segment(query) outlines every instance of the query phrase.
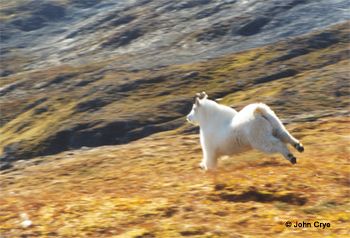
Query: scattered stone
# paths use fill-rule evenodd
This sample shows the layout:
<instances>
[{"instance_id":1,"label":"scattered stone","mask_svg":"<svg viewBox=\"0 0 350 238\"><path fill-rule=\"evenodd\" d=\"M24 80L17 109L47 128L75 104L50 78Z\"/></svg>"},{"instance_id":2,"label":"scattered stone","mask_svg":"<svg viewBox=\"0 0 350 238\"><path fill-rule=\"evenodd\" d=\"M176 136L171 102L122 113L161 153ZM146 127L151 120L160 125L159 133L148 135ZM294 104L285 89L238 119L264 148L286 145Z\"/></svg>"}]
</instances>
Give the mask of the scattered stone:
<instances>
[{"instance_id":1,"label":"scattered stone","mask_svg":"<svg viewBox=\"0 0 350 238\"><path fill-rule=\"evenodd\" d=\"M42 107L37 108L34 110L34 114L37 115L47 112L49 109L49 107L48 106L44 106Z\"/></svg>"},{"instance_id":2,"label":"scattered stone","mask_svg":"<svg viewBox=\"0 0 350 238\"><path fill-rule=\"evenodd\" d=\"M183 75L182 78L185 79L191 79L198 76L199 74L199 72L197 71L191 71L193 72L189 72Z\"/></svg>"}]
</instances>

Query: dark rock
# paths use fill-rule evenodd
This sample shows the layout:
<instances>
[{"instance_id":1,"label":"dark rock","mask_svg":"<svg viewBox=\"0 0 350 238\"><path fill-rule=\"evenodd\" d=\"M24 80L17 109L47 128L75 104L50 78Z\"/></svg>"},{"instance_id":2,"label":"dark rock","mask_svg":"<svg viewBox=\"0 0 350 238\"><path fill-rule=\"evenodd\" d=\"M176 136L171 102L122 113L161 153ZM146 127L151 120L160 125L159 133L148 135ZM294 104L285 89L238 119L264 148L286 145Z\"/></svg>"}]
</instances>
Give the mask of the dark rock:
<instances>
[{"instance_id":1,"label":"dark rock","mask_svg":"<svg viewBox=\"0 0 350 238\"><path fill-rule=\"evenodd\" d=\"M88 128L84 130L77 131L73 133L69 141L69 146L72 148L79 148L83 146L95 147L96 146L116 144L120 144L129 142L129 139L125 137L127 136L129 131L138 127L141 126L140 122L131 120L121 120L119 121L109 122L92 128Z\"/></svg>"},{"instance_id":2,"label":"dark rock","mask_svg":"<svg viewBox=\"0 0 350 238\"><path fill-rule=\"evenodd\" d=\"M16 19L13 21L11 23L23 31L33 31L41 28L45 26L45 20L43 17L37 16L32 16L28 17L19 19Z\"/></svg>"},{"instance_id":3,"label":"dark rock","mask_svg":"<svg viewBox=\"0 0 350 238\"><path fill-rule=\"evenodd\" d=\"M198 41L206 41L210 42L218 39L226 35L230 30L230 24L226 22L222 23L217 23L213 25L214 26L210 28L203 32L199 34L198 35L196 39Z\"/></svg>"},{"instance_id":4,"label":"dark rock","mask_svg":"<svg viewBox=\"0 0 350 238\"><path fill-rule=\"evenodd\" d=\"M102 125L98 126L93 126L89 124L84 125L84 124L79 125L73 128L62 130L48 138L46 141L42 151L41 150L40 155L45 155L58 153L65 150L72 149L76 149L80 148L84 146L93 147L104 145L108 145L126 143L130 140L125 138L129 131L140 126L140 122L129 120L124 121L118 121L106 123Z\"/></svg>"},{"instance_id":5,"label":"dark rock","mask_svg":"<svg viewBox=\"0 0 350 238\"><path fill-rule=\"evenodd\" d=\"M21 142L16 142L14 143L9 144L5 146L4 145L3 153L0 158L1 161L10 162L16 160L19 151L21 150L22 144Z\"/></svg>"},{"instance_id":6,"label":"dark rock","mask_svg":"<svg viewBox=\"0 0 350 238\"><path fill-rule=\"evenodd\" d=\"M152 118L140 115L135 118L149 118L148 120L142 121L132 119L128 119L109 122L100 122L84 124L79 124L74 127L68 129L64 129L47 138L45 142L41 144L41 150L22 158L27 158L58 153L70 149L78 149L84 146L93 147L105 145L109 145L122 144L142 138L158 132L177 128L184 123L183 122L182 118L178 119L175 117L170 116L162 118Z\"/></svg>"},{"instance_id":7,"label":"dark rock","mask_svg":"<svg viewBox=\"0 0 350 238\"><path fill-rule=\"evenodd\" d=\"M265 17L258 17L253 20L248 22L235 32L236 33L243 36L250 36L259 33L262 27L263 27L272 19Z\"/></svg>"},{"instance_id":8,"label":"dark rock","mask_svg":"<svg viewBox=\"0 0 350 238\"><path fill-rule=\"evenodd\" d=\"M41 150L37 152L36 156L40 155L40 156L52 154L55 154L69 149L69 142L71 137L73 133L73 129L69 129L65 129L57 132L53 135L48 138L47 138L45 142L41 144Z\"/></svg>"},{"instance_id":9,"label":"dark rock","mask_svg":"<svg viewBox=\"0 0 350 238\"><path fill-rule=\"evenodd\" d=\"M85 86L93 82L95 82L103 78L104 77L104 73L102 70L101 72L97 72L96 74L90 76L86 79L81 79L75 80L77 81L73 83L73 87L74 86L80 87Z\"/></svg>"},{"instance_id":10,"label":"dark rock","mask_svg":"<svg viewBox=\"0 0 350 238\"><path fill-rule=\"evenodd\" d=\"M131 15L126 15L128 16L124 16L114 20L110 22L110 25L115 27L118 26L123 25L129 23L135 19L136 19L136 17Z\"/></svg>"},{"instance_id":11,"label":"dark rock","mask_svg":"<svg viewBox=\"0 0 350 238\"><path fill-rule=\"evenodd\" d=\"M49 81L45 82L40 82L34 85L33 89L40 89L45 88L49 86L56 85L60 84L74 77L78 76L78 73L65 73L54 77L54 78Z\"/></svg>"},{"instance_id":12,"label":"dark rock","mask_svg":"<svg viewBox=\"0 0 350 238\"><path fill-rule=\"evenodd\" d=\"M24 106L23 112L26 111L27 111L41 104L46 101L47 101L48 98L44 97L45 98L41 98L37 100L32 103L28 104L25 108Z\"/></svg>"},{"instance_id":13,"label":"dark rock","mask_svg":"<svg viewBox=\"0 0 350 238\"><path fill-rule=\"evenodd\" d=\"M1 171L13 168L13 165L9 162L0 162L0 171Z\"/></svg>"},{"instance_id":14,"label":"dark rock","mask_svg":"<svg viewBox=\"0 0 350 238\"><path fill-rule=\"evenodd\" d=\"M136 129L130 131L125 138L128 141L126 142L131 141L143 138L158 132L172 130L177 128L183 124L182 120L173 120L171 121L162 123L141 125L143 126Z\"/></svg>"},{"instance_id":15,"label":"dark rock","mask_svg":"<svg viewBox=\"0 0 350 238\"><path fill-rule=\"evenodd\" d=\"M299 56L304 55L310 52L308 49L302 48L297 48L299 49L294 49L290 50L285 54L269 62L269 64L272 63L282 61L288 60Z\"/></svg>"},{"instance_id":16,"label":"dark rock","mask_svg":"<svg viewBox=\"0 0 350 238\"><path fill-rule=\"evenodd\" d=\"M0 69L0 77L5 77L10 75L14 73L12 70L8 70L4 69L5 70Z\"/></svg>"},{"instance_id":17,"label":"dark rock","mask_svg":"<svg viewBox=\"0 0 350 238\"><path fill-rule=\"evenodd\" d=\"M69 39L70 38L74 38L81 35L94 33L95 32L100 29L105 27L106 25L110 24L109 22L113 20L117 21L121 19L119 18L125 18L120 20L120 25L128 23L124 23L129 19L131 23L132 20L134 20L130 18L134 16L128 15L129 16L120 17L120 12L118 11L109 14L104 17L86 25L75 30L67 35L65 38Z\"/></svg>"},{"instance_id":18,"label":"dark rock","mask_svg":"<svg viewBox=\"0 0 350 238\"><path fill-rule=\"evenodd\" d=\"M34 114L37 115L41 114L48 111L49 109L49 107L48 106L45 106L37 108L34 110Z\"/></svg>"},{"instance_id":19,"label":"dark rock","mask_svg":"<svg viewBox=\"0 0 350 238\"><path fill-rule=\"evenodd\" d=\"M182 78L183 79L193 79L191 78L196 77L200 74L199 73L198 71L191 71L193 72L189 72L183 75Z\"/></svg>"},{"instance_id":20,"label":"dark rock","mask_svg":"<svg viewBox=\"0 0 350 238\"><path fill-rule=\"evenodd\" d=\"M287 69L282 71L270 75L263 77L253 80L255 81L253 82L257 84L264 83L276 80L283 78L290 77L295 75L299 72L293 69Z\"/></svg>"},{"instance_id":21,"label":"dark rock","mask_svg":"<svg viewBox=\"0 0 350 238\"><path fill-rule=\"evenodd\" d=\"M33 124L30 122L23 122L19 124L16 129L15 132L18 133L22 131L27 128L28 128Z\"/></svg>"},{"instance_id":22,"label":"dark rock","mask_svg":"<svg viewBox=\"0 0 350 238\"><path fill-rule=\"evenodd\" d=\"M62 6L50 3L43 3L35 10L34 11L32 15L34 16L38 16L42 17L48 21L53 21L61 19L65 16L65 8Z\"/></svg>"},{"instance_id":23,"label":"dark rock","mask_svg":"<svg viewBox=\"0 0 350 238\"><path fill-rule=\"evenodd\" d=\"M65 36L67 37L64 38L69 39L74 38L78 36L79 35L83 34L85 32L81 29L77 30L76 30L72 32Z\"/></svg>"},{"instance_id":24,"label":"dark rock","mask_svg":"<svg viewBox=\"0 0 350 238\"><path fill-rule=\"evenodd\" d=\"M62 74L57 76L46 85L47 86L54 84L59 84L72 78L78 75L79 74L73 73L68 73L66 74Z\"/></svg>"},{"instance_id":25,"label":"dark rock","mask_svg":"<svg viewBox=\"0 0 350 238\"><path fill-rule=\"evenodd\" d=\"M308 48L317 49L327 48L328 47L339 42L339 40L335 33L329 32L322 32L322 33L314 35L309 39L306 40L307 46Z\"/></svg>"},{"instance_id":26,"label":"dark rock","mask_svg":"<svg viewBox=\"0 0 350 238\"><path fill-rule=\"evenodd\" d=\"M193 101L189 99L174 99L174 100L170 102L166 102L158 107L166 112L170 112L170 111L178 113L178 115L186 115L189 111L190 113L193 103Z\"/></svg>"},{"instance_id":27,"label":"dark rock","mask_svg":"<svg viewBox=\"0 0 350 238\"><path fill-rule=\"evenodd\" d=\"M3 86L5 87L0 88L0 96L6 95L8 93L13 91L21 86L23 86L23 82L15 82L10 84Z\"/></svg>"},{"instance_id":28,"label":"dark rock","mask_svg":"<svg viewBox=\"0 0 350 238\"><path fill-rule=\"evenodd\" d=\"M133 41L142 36L145 33L140 29L136 29L138 28L130 30L114 35L111 39L101 44L103 45L100 46L105 47L112 47L117 48L129 44Z\"/></svg>"},{"instance_id":29,"label":"dark rock","mask_svg":"<svg viewBox=\"0 0 350 238\"><path fill-rule=\"evenodd\" d=\"M19 143L13 143L4 147L4 153L9 154L11 154L15 152L19 149Z\"/></svg>"},{"instance_id":30,"label":"dark rock","mask_svg":"<svg viewBox=\"0 0 350 238\"><path fill-rule=\"evenodd\" d=\"M73 85L79 87L85 86L95 81L93 80L80 80L78 81Z\"/></svg>"},{"instance_id":31,"label":"dark rock","mask_svg":"<svg viewBox=\"0 0 350 238\"><path fill-rule=\"evenodd\" d=\"M349 90L345 89L344 90L340 89L337 89L334 93L335 96L337 97L348 96L349 94Z\"/></svg>"},{"instance_id":32,"label":"dark rock","mask_svg":"<svg viewBox=\"0 0 350 238\"><path fill-rule=\"evenodd\" d=\"M98 110L102 107L110 103L109 102L109 101L105 99L101 98L97 98L93 99L81 102L77 104L74 110L75 110L75 112L94 111Z\"/></svg>"},{"instance_id":33,"label":"dark rock","mask_svg":"<svg viewBox=\"0 0 350 238\"><path fill-rule=\"evenodd\" d=\"M137 89L149 87L157 83L161 83L167 80L168 79L167 76L163 75L165 76L160 76L152 78L144 79L140 79L129 82L119 85L111 87L107 87L109 88L105 90L107 94L112 94L117 95L117 93L123 93L133 91Z\"/></svg>"},{"instance_id":34,"label":"dark rock","mask_svg":"<svg viewBox=\"0 0 350 238\"><path fill-rule=\"evenodd\" d=\"M335 32L321 32L323 33L316 34L307 39L301 39L299 43L298 44L298 48L292 49L290 50L285 54L267 63L269 64L280 61L283 61L307 54L312 51L316 49L320 49L329 47L340 42L339 38Z\"/></svg>"}]
</instances>

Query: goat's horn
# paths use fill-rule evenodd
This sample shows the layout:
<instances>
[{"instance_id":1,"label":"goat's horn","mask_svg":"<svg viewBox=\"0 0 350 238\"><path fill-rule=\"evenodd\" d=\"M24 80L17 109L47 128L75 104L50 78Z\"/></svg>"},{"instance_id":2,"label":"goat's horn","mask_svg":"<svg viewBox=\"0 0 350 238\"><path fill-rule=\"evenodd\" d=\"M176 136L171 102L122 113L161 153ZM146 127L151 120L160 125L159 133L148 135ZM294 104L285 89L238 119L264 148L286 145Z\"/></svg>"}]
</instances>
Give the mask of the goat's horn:
<instances>
[{"instance_id":1,"label":"goat's horn","mask_svg":"<svg viewBox=\"0 0 350 238\"><path fill-rule=\"evenodd\" d=\"M202 99L206 99L208 96L204 91L201 93L201 95Z\"/></svg>"}]
</instances>

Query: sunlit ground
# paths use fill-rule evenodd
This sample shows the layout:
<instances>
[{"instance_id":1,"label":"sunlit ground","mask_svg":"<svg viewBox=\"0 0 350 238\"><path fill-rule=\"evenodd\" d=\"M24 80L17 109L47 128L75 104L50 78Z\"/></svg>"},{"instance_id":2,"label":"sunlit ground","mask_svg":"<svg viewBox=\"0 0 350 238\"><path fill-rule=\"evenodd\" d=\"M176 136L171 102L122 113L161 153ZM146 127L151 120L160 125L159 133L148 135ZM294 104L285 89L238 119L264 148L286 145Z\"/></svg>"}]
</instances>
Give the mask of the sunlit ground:
<instances>
[{"instance_id":1,"label":"sunlit ground","mask_svg":"<svg viewBox=\"0 0 350 238\"><path fill-rule=\"evenodd\" d=\"M296 137L301 139L305 146L305 153L297 154L298 164L293 166L279 155L267 155L254 152L250 152L220 161L220 167L217 177L203 172L197 167L202 155L196 135L179 135L172 133L162 133L125 145L103 147L89 150L67 152L56 155L34 159L30 166L19 163L13 171L1 173L2 189L0 219L0 230L3 237L113 237L179 237L184 236L207 237L297 237L344 237L348 232L350 217L349 174L349 137L348 118L340 117L329 117L313 122L291 124L288 128ZM285 228L286 221L324 222L329 223L331 227L321 228ZM23 222L27 219L32 223L27 227ZM23 213L28 215L23 219Z\"/></svg>"}]
</instances>

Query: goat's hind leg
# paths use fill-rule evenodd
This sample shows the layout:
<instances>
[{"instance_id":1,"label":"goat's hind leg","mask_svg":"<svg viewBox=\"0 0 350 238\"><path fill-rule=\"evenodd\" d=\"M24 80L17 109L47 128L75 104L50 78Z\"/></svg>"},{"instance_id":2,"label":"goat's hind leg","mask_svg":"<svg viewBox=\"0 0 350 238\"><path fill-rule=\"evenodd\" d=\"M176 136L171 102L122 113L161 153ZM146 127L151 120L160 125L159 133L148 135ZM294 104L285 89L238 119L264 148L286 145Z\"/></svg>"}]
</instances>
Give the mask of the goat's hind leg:
<instances>
[{"instance_id":1,"label":"goat's hind leg","mask_svg":"<svg viewBox=\"0 0 350 238\"><path fill-rule=\"evenodd\" d=\"M280 140L272 135L268 135L260 138L255 138L258 140L255 140L252 144L253 147L257 149L266 153L281 153L284 157L286 159L292 163L292 164L296 164L296 159L293 154L289 151L288 147Z\"/></svg>"},{"instance_id":2,"label":"goat's hind leg","mask_svg":"<svg viewBox=\"0 0 350 238\"><path fill-rule=\"evenodd\" d=\"M276 137L280 139L281 141L285 143L289 143L294 147L300 152L303 152L304 150L304 148L301 142L295 138L288 132L286 128L282 127L281 128L280 127L276 133Z\"/></svg>"}]
</instances>

